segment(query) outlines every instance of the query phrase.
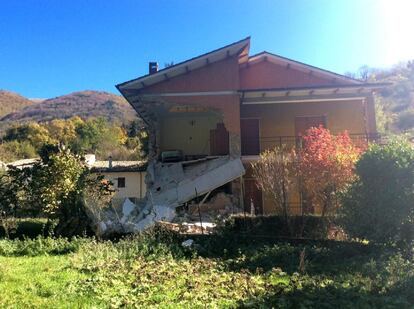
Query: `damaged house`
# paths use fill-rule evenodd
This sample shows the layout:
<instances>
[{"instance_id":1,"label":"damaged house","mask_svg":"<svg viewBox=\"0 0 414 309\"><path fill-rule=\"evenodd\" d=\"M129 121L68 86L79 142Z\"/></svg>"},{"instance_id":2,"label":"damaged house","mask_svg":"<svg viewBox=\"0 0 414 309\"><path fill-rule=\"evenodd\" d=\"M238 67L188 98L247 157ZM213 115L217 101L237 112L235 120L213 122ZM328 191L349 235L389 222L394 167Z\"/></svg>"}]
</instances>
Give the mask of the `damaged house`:
<instances>
[{"instance_id":1,"label":"damaged house","mask_svg":"<svg viewBox=\"0 0 414 309\"><path fill-rule=\"evenodd\" d=\"M159 71L156 62L149 63L149 74L117 85L118 89L146 123L150 135L149 158L146 176L147 194L141 205L125 219L127 231L138 231L150 225L156 220L172 220L176 214L176 209L195 199L199 205L219 191L230 197L235 208L259 214L270 214L276 209L256 186L255 179L251 176L250 163L258 159L261 151L283 144L295 144L297 137L313 126L323 125L335 134L347 130L353 138L371 139L377 136L373 93L382 85L363 82L267 52L249 56L250 37ZM298 201L292 201L292 207L297 206Z\"/></svg>"}]
</instances>

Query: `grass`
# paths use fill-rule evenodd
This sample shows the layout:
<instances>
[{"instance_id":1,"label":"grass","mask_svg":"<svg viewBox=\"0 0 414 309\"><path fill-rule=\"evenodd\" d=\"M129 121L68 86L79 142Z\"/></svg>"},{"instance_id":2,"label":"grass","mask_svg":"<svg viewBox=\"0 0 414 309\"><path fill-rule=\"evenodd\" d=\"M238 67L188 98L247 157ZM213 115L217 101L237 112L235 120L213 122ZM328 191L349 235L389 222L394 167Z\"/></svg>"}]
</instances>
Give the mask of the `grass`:
<instances>
[{"instance_id":1,"label":"grass","mask_svg":"<svg viewBox=\"0 0 414 309\"><path fill-rule=\"evenodd\" d=\"M85 278L86 276L78 271L70 267L70 261L67 256L44 256L27 257L0 257L0 289L1 293L0 302L0 307L5 308L73 308L87 306L97 304L97 301L84 295L78 295L74 289L70 288L72 283Z\"/></svg>"},{"instance_id":2,"label":"grass","mask_svg":"<svg viewBox=\"0 0 414 309\"><path fill-rule=\"evenodd\" d=\"M31 240L0 240L0 286L0 307L13 308L99 308L103 307L174 308L323 308L414 308L414 261L411 253L401 252L392 248L381 248L358 243L332 242L311 242L303 243L275 242L215 236L195 239L196 245L192 248L182 248L182 237L162 230L155 230L147 233L115 242L90 239L76 239L72 240L39 238Z\"/></svg>"}]
</instances>

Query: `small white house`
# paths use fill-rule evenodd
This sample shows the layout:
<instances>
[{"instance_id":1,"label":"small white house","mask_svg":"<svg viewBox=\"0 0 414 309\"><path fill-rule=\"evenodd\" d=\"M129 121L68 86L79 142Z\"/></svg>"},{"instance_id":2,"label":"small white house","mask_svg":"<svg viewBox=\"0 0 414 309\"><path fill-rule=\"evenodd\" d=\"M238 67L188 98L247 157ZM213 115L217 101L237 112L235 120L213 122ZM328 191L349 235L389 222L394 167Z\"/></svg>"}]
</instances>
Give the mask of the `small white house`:
<instances>
[{"instance_id":1,"label":"small white house","mask_svg":"<svg viewBox=\"0 0 414 309\"><path fill-rule=\"evenodd\" d=\"M116 191L112 199L112 204L115 206L120 206L128 199L135 204L141 199L145 198L146 191L145 178L147 165L146 162L140 161L113 161L111 158L106 161L96 161L95 156L96 155L90 154L85 155L85 160L92 173L101 174L112 183L115 190ZM5 163L5 171L9 165L19 169L33 166L33 164L40 161L39 157L31 159L24 159L9 163ZM0 161L0 171L2 166Z\"/></svg>"},{"instance_id":2,"label":"small white house","mask_svg":"<svg viewBox=\"0 0 414 309\"><path fill-rule=\"evenodd\" d=\"M135 204L141 199L145 198L146 191L145 178L147 165L146 162L140 161L114 161L110 158L106 161L95 161L94 155L85 155L86 162L90 167L92 172L103 175L105 179L111 181L116 192L112 200L115 207L121 205L128 199Z\"/></svg>"}]
</instances>

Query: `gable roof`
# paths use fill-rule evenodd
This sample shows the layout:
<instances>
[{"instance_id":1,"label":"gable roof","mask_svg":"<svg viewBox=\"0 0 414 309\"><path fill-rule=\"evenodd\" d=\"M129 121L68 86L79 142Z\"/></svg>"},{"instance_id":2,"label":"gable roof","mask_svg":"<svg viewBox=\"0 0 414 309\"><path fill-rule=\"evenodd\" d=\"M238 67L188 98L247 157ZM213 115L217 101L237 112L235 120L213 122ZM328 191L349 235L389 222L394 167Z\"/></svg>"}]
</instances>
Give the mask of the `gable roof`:
<instances>
[{"instance_id":1,"label":"gable roof","mask_svg":"<svg viewBox=\"0 0 414 309\"><path fill-rule=\"evenodd\" d=\"M160 70L157 72L152 74L148 74L138 78L116 85L117 89L122 93L131 89L138 90L143 88L163 81L169 78L188 73L188 72L205 66L211 63L220 61L232 56L239 55L239 61L247 61L250 44L250 37L246 38L241 40L204 54L165 68Z\"/></svg>"},{"instance_id":2,"label":"gable roof","mask_svg":"<svg viewBox=\"0 0 414 309\"><path fill-rule=\"evenodd\" d=\"M343 75L327 70L310 65L275 54L265 51L264 51L257 54L250 56L245 64L247 65L254 64L261 61L266 60L276 64L287 66L308 73L314 74L318 76L327 78L337 80L341 82L353 84L359 84L363 83L362 81Z\"/></svg>"}]
</instances>

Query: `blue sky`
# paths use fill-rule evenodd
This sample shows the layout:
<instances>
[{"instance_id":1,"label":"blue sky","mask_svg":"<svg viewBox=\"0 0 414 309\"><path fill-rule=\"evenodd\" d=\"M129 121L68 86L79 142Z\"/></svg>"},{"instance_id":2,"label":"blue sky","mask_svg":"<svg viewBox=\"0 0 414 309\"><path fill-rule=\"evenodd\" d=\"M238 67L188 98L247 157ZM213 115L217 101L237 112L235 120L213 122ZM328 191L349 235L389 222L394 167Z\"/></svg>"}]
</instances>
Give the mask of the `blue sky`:
<instances>
[{"instance_id":1,"label":"blue sky","mask_svg":"<svg viewBox=\"0 0 414 309\"><path fill-rule=\"evenodd\" d=\"M400 61L414 58L414 40L412 40L414 0L327 0L243 1L229 0L191 1L75 0L28 0L12 1L0 0L0 88L14 91L31 98L47 98L85 89L102 90L118 93L113 85L147 73L148 61L157 60L162 68L166 62L180 62L251 35L251 54L264 50L340 73L357 70L360 66L387 67Z\"/></svg>"}]
</instances>

